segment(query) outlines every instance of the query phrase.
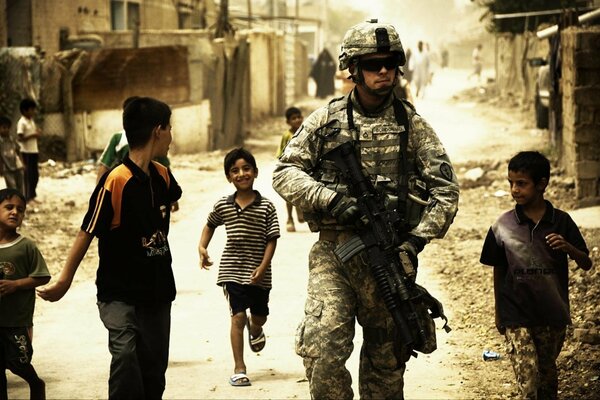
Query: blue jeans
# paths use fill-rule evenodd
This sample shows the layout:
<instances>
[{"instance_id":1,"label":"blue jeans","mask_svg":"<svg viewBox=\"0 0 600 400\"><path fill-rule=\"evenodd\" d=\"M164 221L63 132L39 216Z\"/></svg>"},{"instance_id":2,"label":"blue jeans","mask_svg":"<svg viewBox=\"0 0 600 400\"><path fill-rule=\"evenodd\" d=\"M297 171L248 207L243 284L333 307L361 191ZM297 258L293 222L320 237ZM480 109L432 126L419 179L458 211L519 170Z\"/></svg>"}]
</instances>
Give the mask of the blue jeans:
<instances>
[{"instance_id":1,"label":"blue jeans","mask_svg":"<svg viewBox=\"0 0 600 400\"><path fill-rule=\"evenodd\" d=\"M165 373L168 365L170 329L170 317L171 303L167 303L145 306L137 306L118 301L108 303L98 302L98 306L101 320L109 332L109 350L112 356L109 381L109 399L161 399L166 385Z\"/></svg>"}]
</instances>

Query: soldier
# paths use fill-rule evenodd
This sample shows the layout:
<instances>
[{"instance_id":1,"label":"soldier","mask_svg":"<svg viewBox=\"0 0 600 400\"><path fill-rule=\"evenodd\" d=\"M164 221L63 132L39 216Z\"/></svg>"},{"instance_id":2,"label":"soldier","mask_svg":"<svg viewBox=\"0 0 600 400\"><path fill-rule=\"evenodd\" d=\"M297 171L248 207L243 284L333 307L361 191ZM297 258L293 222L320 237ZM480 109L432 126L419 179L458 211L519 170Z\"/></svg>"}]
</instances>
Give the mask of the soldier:
<instances>
[{"instance_id":1,"label":"soldier","mask_svg":"<svg viewBox=\"0 0 600 400\"><path fill-rule=\"evenodd\" d=\"M339 58L339 70L348 69L356 86L347 96L334 99L327 105L313 112L294 135L277 164L273 178L273 187L285 199L303 210L311 231L319 232L319 240L313 245L309 257L309 277L305 316L299 327L296 340L296 352L303 358L312 397L322 399L352 399L351 376L345 365L352 351L356 318L363 329L363 343L360 356L359 389L361 398L403 398L403 375L410 350L402 348L395 339L397 333L391 315L385 306L363 253L342 264L334 253L335 247L356 233L356 221L360 213L355 199L349 195L347 183L339 170L321 156L343 143L351 141L360 154L362 166L379 192L400 199L398 207L407 223L401 233L403 240L398 247L409 253L415 266L418 254L431 239L443 237L457 212L459 190L455 174L444 148L434 131L407 101L396 98L393 91L399 77L399 67L405 64L405 54L398 34L393 26L372 20L352 27L344 37Z\"/></svg>"}]
</instances>

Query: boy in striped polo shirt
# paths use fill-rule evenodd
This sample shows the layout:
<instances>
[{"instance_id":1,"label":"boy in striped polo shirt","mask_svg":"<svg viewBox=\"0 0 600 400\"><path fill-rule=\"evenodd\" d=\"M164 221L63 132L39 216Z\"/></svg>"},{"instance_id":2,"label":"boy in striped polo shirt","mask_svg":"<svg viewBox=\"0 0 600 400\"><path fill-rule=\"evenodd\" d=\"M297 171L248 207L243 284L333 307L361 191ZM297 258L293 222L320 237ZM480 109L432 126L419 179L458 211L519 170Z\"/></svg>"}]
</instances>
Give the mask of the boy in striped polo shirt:
<instances>
[{"instance_id":1,"label":"boy in striped polo shirt","mask_svg":"<svg viewBox=\"0 0 600 400\"><path fill-rule=\"evenodd\" d=\"M275 207L271 201L261 196L259 192L253 189L253 182L259 174L255 159L250 152L242 148L236 148L226 155L224 161L224 171L228 181L237 188L234 194L222 197L215 205L202 232L199 245L200 265L201 269L208 269L213 264L208 254L207 249L216 228L221 225L225 225L227 236L226 244L221 259L217 283L222 287L230 308L231 322L231 344L234 357L234 371L228 382L233 386L249 386L251 382L247 375L243 355L243 343L244 327L247 326L251 351L258 352L264 348L266 339L262 328L266 321L269 313L268 302L271 285L271 262L280 233ZM249 307L250 315L245 314Z\"/></svg>"}]
</instances>

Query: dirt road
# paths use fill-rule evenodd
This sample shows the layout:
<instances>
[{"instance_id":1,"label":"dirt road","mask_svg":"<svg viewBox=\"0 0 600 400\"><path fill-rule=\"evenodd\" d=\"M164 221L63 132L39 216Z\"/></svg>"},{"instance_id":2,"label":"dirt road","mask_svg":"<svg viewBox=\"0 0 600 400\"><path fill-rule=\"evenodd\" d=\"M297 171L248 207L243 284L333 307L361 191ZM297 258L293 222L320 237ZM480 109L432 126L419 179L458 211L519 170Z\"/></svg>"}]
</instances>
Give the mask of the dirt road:
<instances>
[{"instance_id":1,"label":"dirt road","mask_svg":"<svg viewBox=\"0 0 600 400\"><path fill-rule=\"evenodd\" d=\"M220 288L215 285L218 261L225 237L224 228L217 231L208 249L216 265L208 272L198 268L197 242L208 213L219 196L233 192L233 187L225 181L221 165L224 151L192 156L173 156L173 170L184 191L179 213L174 214L170 236L178 295L173 305L170 361L165 398L180 399L310 398L301 360L294 352L294 332L303 314L307 277L307 254L316 237L303 225L297 225L298 233L285 233L285 205L271 188L271 175L275 162L273 157L283 125L283 118L259 128L247 144L257 157L260 172L255 187L277 205L282 233L273 262L273 288L270 301L271 314L265 328L268 346L258 355L246 349L246 362L253 385L245 388L232 388L227 381L232 371L232 358L229 343L229 321L228 310ZM72 288L60 302L52 304L38 300L35 318L34 365L47 384L48 398L65 399L106 398L109 357L106 344L107 334L98 317L93 279L95 268L95 252L93 248L84 261ZM453 162L467 164L471 161L490 158L505 159L521 148L543 147L544 135L538 130L525 131L503 114L487 115L477 112L477 102L452 102L451 95L466 86L467 71L446 71L438 74L425 99L417 100L417 109L434 127L445 144ZM449 335L438 329L439 349L430 356L421 355L408 363L405 394L407 399L460 399L477 397L472 381L490 365L480 360L482 348L464 348L465 338L475 335L482 328L473 324L456 327ZM62 179L43 176L39 190L44 201L37 213L28 215L23 233L36 239L49 262L52 273L58 273L85 210L95 175L84 169L83 173ZM448 275L441 273L440 245L432 243L423 254L418 280L444 303L451 323L464 310L457 307L456 294L447 292ZM465 203L452 227L459 225L465 230L478 229L490 223L497 210L481 215L478 204ZM25 398L28 394L26 384L9 374L9 398ZM358 329L354 354L347 364L356 383L358 368L357 360L361 339ZM487 371L495 375L494 384L509 385L508 367ZM510 199L498 199L498 207L510 206ZM314 101L305 104L305 112L315 105ZM480 246L480 241L472 240L472 247ZM482 375L481 384L488 384Z\"/></svg>"}]
</instances>

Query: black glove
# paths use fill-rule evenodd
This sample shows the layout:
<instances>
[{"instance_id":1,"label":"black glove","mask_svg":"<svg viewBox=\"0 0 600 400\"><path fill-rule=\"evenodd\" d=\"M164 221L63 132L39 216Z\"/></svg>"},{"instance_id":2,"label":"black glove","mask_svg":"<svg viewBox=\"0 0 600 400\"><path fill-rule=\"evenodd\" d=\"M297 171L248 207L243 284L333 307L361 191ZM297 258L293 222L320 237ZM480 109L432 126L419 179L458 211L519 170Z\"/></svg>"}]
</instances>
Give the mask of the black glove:
<instances>
[{"instance_id":1,"label":"black glove","mask_svg":"<svg viewBox=\"0 0 600 400\"><path fill-rule=\"evenodd\" d=\"M357 204L356 199L342 195L341 193L338 193L329 204L328 209L330 213L340 224L345 225L349 225L355 222L360 216L360 210Z\"/></svg>"},{"instance_id":2,"label":"black glove","mask_svg":"<svg viewBox=\"0 0 600 400\"><path fill-rule=\"evenodd\" d=\"M417 256L420 251L422 251L426 243L426 240L422 238L415 236L411 235L398 247L398 251L407 253L415 269L417 268L418 264L418 260Z\"/></svg>"}]
</instances>

